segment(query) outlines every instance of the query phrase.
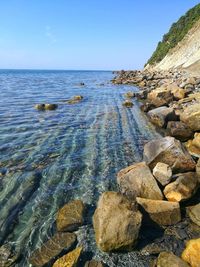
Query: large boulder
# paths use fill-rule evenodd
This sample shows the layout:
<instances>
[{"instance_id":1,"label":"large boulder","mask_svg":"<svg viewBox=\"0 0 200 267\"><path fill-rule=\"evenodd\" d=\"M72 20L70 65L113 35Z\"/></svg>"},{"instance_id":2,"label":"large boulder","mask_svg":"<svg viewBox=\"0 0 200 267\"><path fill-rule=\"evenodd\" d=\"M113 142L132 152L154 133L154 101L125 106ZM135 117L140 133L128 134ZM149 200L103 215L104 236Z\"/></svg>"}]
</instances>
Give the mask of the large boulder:
<instances>
[{"instance_id":1,"label":"large boulder","mask_svg":"<svg viewBox=\"0 0 200 267\"><path fill-rule=\"evenodd\" d=\"M155 89L150 92L147 97L149 102L153 104L155 107L159 107L167 105L173 100L173 94L165 87L162 87Z\"/></svg>"},{"instance_id":2,"label":"large boulder","mask_svg":"<svg viewBox=\"0 0 200 267\"><path fill-rule=\"evenodd\" d=\"M185 98L187 91L185 89L181 88L175 84L170 84L167 88L173 95L175 100L179 100Z\"/></svg>"},{"instance_id":3,"label":"large boulder","mask_svg":"<svg viewBox=\"0 0 200 267\"><path fill-rule=\"evenodd\" d=\"M200 227L200 203L194 206L191 206L187 208L187 213L189 216L192 222L193 222Z\"/></svg>"},{"instance_id":4,"label":"large boulder","mask_svg":"<svg viewBox=\"0 0 200 267\"><path fill-rule=\"evenodd\" d=\"M173 109L168 107L164 106L152 110L147 113L148 116L151 122L157 126L162 128L166 127L168 121L172 120L172 121L177 119L177 117Z\"/></svg>"},{"instance_id":5,"label":"large boulder","mask_svg":"<svg viewBox=\"0 0 200 267\"><path fill-rule=\"evenodd\" d=\"M57 260L53 265L53 267L77 267L78 265L82 250L82 247L79 247L70 252L65 255Z\"/></svg>"},{"instance_id":6,"label":"large boulder","mask_svg":"<svg viewBox=\"0 0 200 267\"><path fill-rule=\"evenodd\" d=\"M137 240L142 220L142 216L140 212L135 210L132 203L124 196L119 193L115 192L106 192L102 194L99 200L98 205L93 217L93 223L95 232L95 236L97 245L101 250L106 252L120 250L130 250L135 244Z\"/></svg>"},{"instance_id":7,"label":"large boulder","mask_svg":"<svg viewBox=\"0 0 200 267\"><path fill-rule=\"evenodd\" d=\"M166 137L162 138L151 141L144 146L144 159L150 167L152 170L158 162L162 162L169 165L172 169L173 172L184 172L194 170L194 169L196 165L194 161L191 156L186 149L181 143L180 141L172 137Z\"/></svg>"},{"instance_id":8,"label":"large boulder","mask_svg":"<svg viewBox=\"0 0 200 267\"><path fill-rule=\"evenodd\" d=\"M61 232L66 231L73 231L75 230L84 223L84 212L85 208L83 202L80 200L74 200L65 205L58 211L56 221L57 226L57 230Z\"/></svg>"},{"instance_id":9,"label":"large boulder","mask_svg":"<svg viewBox=\"0 0 200 267\"><path fill-rule=\"evenodd\" d=\"M123 169L118 173L117 177L117 181L120 188L121 192L131 199L135 200L136 197L141 197L151 199L159 199L159 200L163 199L163 196L161 191L158 186L158 185L149 168L145 162L140 162Z\"/></svg>"},{"instance_id":10,"label":"large boulder","mask_svg":"<svg viewBox=\"0 0 200 267\"><path fill-rule=\"evenodd\" d=\"M178 202L189 199L190 198L195 194L198 188L199 184L197 176L195 172L190 172L186 173L178 174L175 178L174 176L175 181L167 185L164 190L164 194L168 201L176 201Z\"/></svg>"},{"instance_id":11,"label":"large boulder","mask_svg":"<svg viewBox=\"0 0 200 267\"><path fill-rule=\"evenodd\" d=\"M181 121L182 121L189 126L191 130L195 131L199 131L200 129L200 103L196 103L191 105L190 105L185 108L184 109L180 116Z\"/></svg>"},{"instance_id":12,"label":"large boulder","mask_svg":"<svg viewBox=\"0 0 200 267\"><path fill-rule=\"evenodd\" d=\"M0 266L3 267L7 267L14 266L15 261L18 259L19 255L14 251L13 252L13 248L9 245L7 244L3 244L5 245L0 246Z\"/></svg>"},{"instance_id":13,"label":"large boulder","mask_svg":"<svg viewBox=\"0 0 200 267\"><path fill-rule=\"evenodd\" d=\"M182 259L187 262L192 266L190 267L199 267L200 265L200 238L196 239L193 239L188 241L186 245L186 247L182 254Z\"/></svg>"},{"instance_id":14,"label":"large boulder","mask_svg":"<svg viewBox=\"0 0 200 267\"><path fill-rule=\"evenodd\" d=\"M153 200L141 198L136 198L137 202L149 215L151 219L155 222L160 225L172 225L178 223L181 219L181 215L179 203L175 202L171 202L159 200Z\"/></svg>"},{"instance_id":15,"label":"large boulder","mask_svg":"<svg viewBox=\"0 0 200 267\"><path fill-rule=\"evenodd\" d=\"M41 267L49 262L57 256L64 250L70 250L75 244L77 239L75 234L73 233L56 233L54 236L45 243L38 249L34 251L29 259L29 262L35 267Z\"/></svg>"},{"instance_id":16,"label":"large boulder","mask_svg":"<svg viewBox=\"0 0 200 267\"><path fill-rule=\"evenodd\" d=\"M153 174L156 179L164 186L170 183L170 182L172 178L172 171L169 165L168 165L164 163L158 162L154 168L153 170Z\"/></svg>"},{"instance_id":17,"label":"large boulder","mask_svg":"<svg viewBox=\"0 0 200 267\"><path fill-rule=\"evenodd\" d=\"M189 127L184 123L180 121L169 121L167 125L167 130L169 135L176 138L177 139L184 142L191 138L193 135L193 133Z\"/></svg>"},{"instance_id":18,"label":"large boulder","mask_svg":"<svg viewBox=\"0 0 200 267\"><path fill-rule=\"evenodd\" d=\"M187 149L191 155L195 156L196 157L200 158L200 133L195 133L194 138L193 140L189 140L186 144Z\"/></svg>"},{"instance_id":19,"label":"large boulder","mask_svg":"<svg viewBox=\"0 0 200 267\"><path fill-rule=\"evenodd\" d=\"M184 261L180 258L175 255L171 252L161 252L158 257L156 265L156 267L189 267L189 265Z\"/></svg>"}]
</instances>

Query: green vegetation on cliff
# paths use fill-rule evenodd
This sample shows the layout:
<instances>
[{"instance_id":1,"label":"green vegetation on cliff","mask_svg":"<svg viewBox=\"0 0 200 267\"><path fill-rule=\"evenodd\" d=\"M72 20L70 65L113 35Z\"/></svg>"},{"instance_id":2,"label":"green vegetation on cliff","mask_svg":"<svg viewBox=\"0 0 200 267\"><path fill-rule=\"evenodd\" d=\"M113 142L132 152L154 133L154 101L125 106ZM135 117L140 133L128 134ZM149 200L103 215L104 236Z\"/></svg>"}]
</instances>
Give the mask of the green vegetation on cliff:
<instances>
[{"instance_id":1,"label":"green vegetation on cliff","mask_svg":"<svg viewBox=\"0 0 200 267\"><path fill-rule=\"evenodd\" d=\"M168 33L164 35L162 41L158 43L158 45L155 51L152 56L148 61L147 64L153 65L159 62L166 56L170 49L174 48L184 37L193 26L200 18L200 4L199 4L195 6L195 7L191 9L175 23L173 23Z\"/></svg>"}]
</instances>

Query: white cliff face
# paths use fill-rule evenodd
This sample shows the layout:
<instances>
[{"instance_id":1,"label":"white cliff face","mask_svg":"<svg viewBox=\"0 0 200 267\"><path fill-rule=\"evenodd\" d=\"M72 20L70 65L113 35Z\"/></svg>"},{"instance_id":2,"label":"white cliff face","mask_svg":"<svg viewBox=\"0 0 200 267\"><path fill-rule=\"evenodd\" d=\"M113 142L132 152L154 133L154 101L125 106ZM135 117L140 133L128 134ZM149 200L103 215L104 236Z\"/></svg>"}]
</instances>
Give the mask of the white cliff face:
<instances>
[{"instance_id":1,"label":"white cliff face","mask_svg":"<svg viewBox=\"0 0 200 267\"><path fill-rule=\"evenodd\" d=\"M187 34L182 41L178 43L176 47L170 50L163 60L153 67L154 70L167 70L173 68L182 68L187 69L192 72L199 72L199 76L200 74L200 20L198 20L196 24L193 27Z\"/></svg>"}]
</instances>

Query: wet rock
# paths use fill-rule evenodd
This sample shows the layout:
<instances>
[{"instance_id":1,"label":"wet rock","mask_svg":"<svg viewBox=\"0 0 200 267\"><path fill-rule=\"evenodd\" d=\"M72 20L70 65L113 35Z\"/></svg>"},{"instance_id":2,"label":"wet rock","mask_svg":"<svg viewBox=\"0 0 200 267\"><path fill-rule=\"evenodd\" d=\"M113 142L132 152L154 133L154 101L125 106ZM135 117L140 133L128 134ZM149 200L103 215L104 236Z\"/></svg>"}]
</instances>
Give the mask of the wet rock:
<instances>
[{"instance_id":1,"label":"wet rock","mask_svg":"<svg viewBox=\"0 0 200 267\"><path fill-rule=\"evenodd\" d=\"M187 209L187 213L189 216L192 222L199 226L200 226L200 203L194 206L188 207Z\"/></svg>"},{"instance_id":2,"label":"wet rock","mask_svg":"<svg viewBox=\"0 0 200 267\"><path fill-rule=\"evenodd\" d=\"M58 108L58 105L56 104L45 104L45 110L54 110Z\"/></svg>"},{"instance_id":3,"label":"wet rock","mask_svg":"<svg viewBox=\"0 0 200 267\"><path fill-rule=\"evenodd\" d=\"M20 256L16 254L12 249L10 245L6 244L0 247L0 266L3 267L8 267L13 265L18 258Z\"/></svg>"},{"instance_id":4,"label":"wet rock","mask_svg":"<svg viewBox=\"0 0 200 267\"><path fill-rule=\"evenodd\" d=\"M153 104L155 107L159 107L168 105L173 99L173 94L165 87L161 87L151 91L148 95L147 97L149 102Z\"/></svg>"},{"instance_id":5,"label":"wet rock","mask_svg":"<svg viewBox=\"0 0 200 267\"><path fill-rule=\"evenodd\" d=\"M29 259L29 261L32 265L36 267L40 267L46 264L52 260L52 259L58 255L64 250L69 250L75 245L76 241L76 235L73 233L56 233L54 236L45 243L38 249L34 251Z\"/></svg>"},{"instance_id":6,"label":"wet rock","mask_svg":"<svg viewBox=\"0 0 200 267\"><path fill-rule=\"evenodd\" d=\"M79 86L85 86L85 83L81 82L80 84L79 82Z\"/></svg>"},{"instance_id":7,"label":"wet rock","mask_svg":"<svg viewBox=\"0 0 200 267\"><path fill-rule=\"evenodd\" d=\"M125 100L123 103L123 107L124 106L128 108L132 108L133 106L133 102L129 100Z\"/></svg>"},{"instance_id":8,"label":"wet rock","mask_svg":"<svg viewBox=\"0 0 200 267\"><path fill-rule=\"evenodd\" d=\"M175 202L171 202L159 200L153 200L141 198L136 198L138 204L143 207L145 211L149 214L150 218L155 222L160 225L172 225L177 223L181 220L181 216L179 203Z\"/></svg>"},{"instance_id":9,"label":"wet rock","mask_svg":"<svg viewBox=\"0 0 200 267\"><path fill-rule=\"evenodd\" d=\"M172 108L164 107L164 106L152 110L147 113L147 114L149 118L152 123L159 127L164 128L166 127L168 121L172 120L176 120L177 118L177 117L173 109Z\"/></svg>"},{"instance_id":10,"label":"wet rock","mask_svg":"<svg viewBox=\"0 0 200 267\"><path fill-rule=\"evenodd\" d=\"M199 267L200 265L200 238L198 239L193 239L187 242L186 247L182 254L182 258L185 262L189 263L192 267Z\"/></svg>"},{"instance_id":11,"label":"wet rock","mask_svg":"<svg viewBox=\"0 0 200 267\"><path fill-rule=\"evenodd\" d=\"M150 110L155 108L156 107L152 104L148 102L146 102L140 106L140 109L144 112L148 112Z\"/></svg>"},{"instance_id":12,"label":"wet rock","mask_svg":"<svg viewBox=\"0 0 200 267\"><path fill-rule=\"evenodd\" d=\"M193 140L189 140L186 144L187 149L191 155L195 156L196 157L200 158L200 133L195 133L194 138Z\"/></svg>"},{"instance_id":13,"label":"wet rock","mask_svg":"<svg viewBox=\"0 0 200 267\"><path fill-rule=\"evenodd\" d=\"M169 165L168 165L164 163L158 162L154 168L153 170L153 174L156 179L164 186L168 184L171 181L172 177L172 171Z\"/></svg>"},{"instance_id":14,"label":"wet rock","mask_svg":"<svg viewBox=\"0 0 200 267\"><path fill-rule=\"evenodd\" d=\"M83 101L83 96L79 95L75 96L66 102L69 104L74 104L79 103L82 99Z\"/></svg>"},{"instance_id":15,"label":"wet rock","mask_svg":"<svg viewBox=\"0 0 200 267\"><path fill-rule=\"evenodd\" d=\"M58 105L56 104L38 104L34 106L36 107L35 108L41 111L49 110L53 110L57 109Z\"/></svg>"},{"instance_id":16,"label":"wet rock","mask_svg":"<svg viewBox=\"0 0 200 267\"><path fill-rule=\"evenodd\" d=\"M200 103L198 103L190 105L185 108L184 109L180 116L181 121L188 125L189 126L191 130L195 131L199 131L200 129Z\"/></svg>"},{"instance_id":17,"label":"wet rock","mask_svg":"<svg viewBox=\"0 0 200 267\"><path fill-rule=\"evenodd\" d=\"M105 265L100 262L94 261L96 260L90 260L92 261L87 261L84 267L105 267L103 266Z\"/></svg>"},{"instance_id":18,"label":"wet rock","mask_svg":"<svg viewBox=\"0 0 200 267\"><path fill-rule=\"evenodd\" d=\"M142 216L140 212L135 210L132 202L131 202L125 197L119 193L115 192L106 192L102 194L99 200L98 205L93 217L93 223L95 232L95 236L97 245L101 250L106 252L120 250L128 250L132 249L135 244L137 240L142 220Z\"/></svg>"},{"instance_id":19,"label":"wet rock","mask_svg":"<svg viewBox=\"0 0 200 267\"><path fill-rule=\"evenodd\" d=\"M179 140L184 142L191 138L193 135L193 133L189 127L184 123L180 121L169 121L167 125L168 134L173 137L174 137Z\"/></svg>"},{"instance_id":20,"label":"wet rock","mask_svg":"<svg viewBox=\"0 0 200 267\"><path fill-rule=\"evenodd\" d=\"M161 252L158 257L156 266L159 267L189 267L189 265L184 261L180 258L175 255L171 252Z\"/></svg>"},{"instance_id":21,"label":"wet rock","mask_svg":"<svg viewBox=\"0 0 200 267\"><path fill-rule=\"evenodd\" d=\"M134 98L135 97L135 93L131 91L128 92L123 95L127 98Z\"/></svg>"},{"instance_id":22,"label":"wet rock","mask_svg":"<svg viewBox=\"0 0 200 267\"><path fill-rule=\"evenodd\" d=\"M46 110L45 109L45 104L36 104L35 107L35 109L42 111Z\"/></svg>"},{"instance_id":23,"label":"wet rock","mask_svg":"<svg viewBox=\"0 0 200 267\"><path fill-rule=\"evenodd\" d=\"M84 221L84 214L85 208L83 202L80 200L74 200L65 205L58 211L56 220L57 230L61 232L68 231L72 231L76 230L79 226L83 225Z\"/></svg>"},{"instance_id":24,"label":"wet rock","mask_svg":"<svg viewBox=\"0 0 200 267\"><path fill-rule=\"evenodd\" d=\"M77 248L60 258L53 264L53 267L77 267L78 265L79 260L81 256L82 248L83 247L79 247Z\"/></svg>"},{"instance_id":25,"label":"wet rock","mask_svg":"<svg viewBox=\"0 0 200 267\"><path fill-rule=\"evenodd\" d=\"M144 146L144 159L150 167L152 170L158 162L161 162L169 165L174 173L180 172L184 172L194 170L194 169L196 165L194 161L191 156L186 149L181 143L180 141L172 137L163 137L165 138L158 139L151 141Z\"/></svg>"},{"instance_id":26,"label":"wet rock","mask_svg":"<svg viewBox=\"0 0 200 267\"><path fill-rule=\"evenodd\" d=\"M161 191L158 186L158 185L149 168L145 162L140 162L123 169L118 173L117 177L117 181L120 188L121 192L131 199L135 199L137 197L141 197L151 199L159 199L159 200L163 199L163 196Z\"/></svg>"},{"instance_id":27,"label":"wet rock","mask_svg":"<svg viewBox=\"0 0 200 267\"><path fill-rule=\"evenodd\" d=\"M176 175L176 177L174 177L176 180L165 187L164 191L163 191L165 196L168 200L169 201L176 201L178 202L189 199L190 198L195 194L197 190L199 185L197 176L195 172L187 172L189 173L184 173Z\"/></svg>"}]
</instances>

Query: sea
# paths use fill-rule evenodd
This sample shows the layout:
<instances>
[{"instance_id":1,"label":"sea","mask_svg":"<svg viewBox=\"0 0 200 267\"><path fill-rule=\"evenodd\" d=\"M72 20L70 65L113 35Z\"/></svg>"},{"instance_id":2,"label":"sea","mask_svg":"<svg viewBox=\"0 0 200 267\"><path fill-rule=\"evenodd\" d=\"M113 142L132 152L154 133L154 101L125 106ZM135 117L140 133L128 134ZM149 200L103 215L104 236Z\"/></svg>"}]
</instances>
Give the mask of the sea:
<instances>
[{"instance_id":1,"label":"sea","mask_svg":"<svg viewBox=\"0 0 200 267\"><path fill-rule=\"evenodd\" d=\"M86 222L77 232L79 244L83 246L85 258L94 258L105 263L110 267L148 266L145 258L136 251L128 253L102 253L96 246L92 224L92 216L100 195L104 192L111 190L118 191L116 176L118 171L134 163L142 160L143 148L144 144L153 139L158 138L159 134L140 109L140 105L135 99L133 108L126 108L122 104L125 99L124 94L128 91L139 91L136 87L124 85L115 85L110 82L115 75L110 71L70 71L36 70L0 70L0 245L7 244L13 248L16 252L21 255L18 261L14 266L19 267L31 266L28 259L33 251L38 248L56 232L55 220L58 210L65 204L74 199L81 199L87 206ZM33 107L40 103L58 103L58 108L53 111L38 111ZM83 100L79 103L70 106L66 101L76 95L83 95ZM79 84L84 82L84 86Z\"/></svg>"}]
</instances>

